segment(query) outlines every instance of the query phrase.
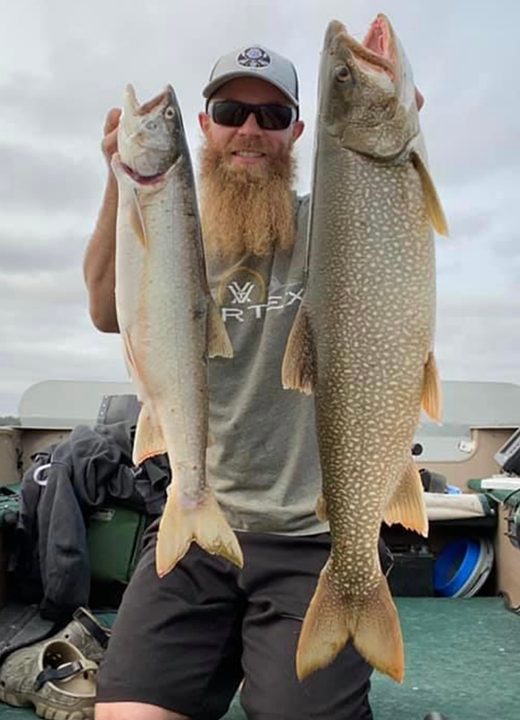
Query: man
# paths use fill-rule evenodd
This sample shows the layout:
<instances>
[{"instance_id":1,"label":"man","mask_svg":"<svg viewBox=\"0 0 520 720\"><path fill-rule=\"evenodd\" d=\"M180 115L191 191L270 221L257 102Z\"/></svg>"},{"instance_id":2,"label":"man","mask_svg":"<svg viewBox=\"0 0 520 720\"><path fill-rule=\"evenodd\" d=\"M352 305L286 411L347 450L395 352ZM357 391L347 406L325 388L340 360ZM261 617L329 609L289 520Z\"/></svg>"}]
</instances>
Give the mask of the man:
<instances>
[{"instance_id":1,"label":"man","mask_svg":"<svg viewBox=\"0 0 520 720\"><path fill-rule=\"evenodd\" d=\"M308 199L296 197L292 189L295 171L293 147L305 127L298 114L299 101L297 72L291 62L266 48L254 46L220 57L203 92L208 104L198 117L205 141L201 153L201 216L211 290L221 309L235 351L233 360L214 358L210 363L210 430L216 441L208 450L208 478L243 548L245 564L243 571L193 545L174 571L159 581L154 566L155 526L150 533L143 555L124 598L98 681L97 720L215 720L224 714L242 680L241 700L248 717L254 720L282 719L371 720L368 694L372 670L349 643L332 664L300 683L295 676L295 652L301 623L330 548L329 528L314 515L320 484L320 472L312 398L281 389L281 366L288 334L301 301ZM117 184L110 170L103 205L84 260L93 323L102 331L118 332L114 298L114 269ZM107 161L116 150L117 109L108 114L102 147Z\"/></svg>"}]
</instances>

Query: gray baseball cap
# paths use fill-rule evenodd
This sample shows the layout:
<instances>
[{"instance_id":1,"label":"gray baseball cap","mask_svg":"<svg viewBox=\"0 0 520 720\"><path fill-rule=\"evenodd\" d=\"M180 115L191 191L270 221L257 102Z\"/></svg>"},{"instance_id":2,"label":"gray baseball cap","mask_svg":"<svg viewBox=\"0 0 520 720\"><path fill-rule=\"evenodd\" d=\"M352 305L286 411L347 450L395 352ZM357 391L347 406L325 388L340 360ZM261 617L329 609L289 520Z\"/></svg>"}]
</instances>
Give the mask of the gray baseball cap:
<instances>
[{"instance_id":1,"label":"gray baseball cap","mask_svg":"<svg viewBox=\"0 0 520 720\"><path fill-rule=\"evenodd\" d=\"M228 81L240 77L253 77L263 79L280 89L294 106L299 107L299 92L297 72L292 62L277 53L259 45L252 45L226 54L219 58L211 71L209 81L203 90L203 96L209 99L216 92L219 87Z\"/></svg>"}]
</instances>

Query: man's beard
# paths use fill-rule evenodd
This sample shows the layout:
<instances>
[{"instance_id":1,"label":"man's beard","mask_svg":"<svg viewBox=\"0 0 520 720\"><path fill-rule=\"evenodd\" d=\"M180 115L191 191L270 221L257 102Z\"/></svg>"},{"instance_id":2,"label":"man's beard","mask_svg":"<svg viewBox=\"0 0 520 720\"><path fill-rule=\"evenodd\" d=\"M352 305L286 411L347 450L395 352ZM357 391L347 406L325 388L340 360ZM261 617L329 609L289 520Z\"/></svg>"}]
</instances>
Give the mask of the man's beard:
<instances>
[{"instance_id":1,"label":"man's beard","mask_svg":"<svg viewBox=\"0 0 520 720\"><path fill-rule=\"evenodd\" d=\"M292 187L296 170L296 163L291 147L274 157L270 153L267 160L255 165L231 165L233 151L242 150L266 152L260 141L242 138L233 142L223 150L216 149L207 138L200 152L201 207L202 232L207 255L230 261L236 260L246 252L261 256L268 255L276 243L284 250L293 247L296 232L295 199Z\"/></svg>"}]
</instances>

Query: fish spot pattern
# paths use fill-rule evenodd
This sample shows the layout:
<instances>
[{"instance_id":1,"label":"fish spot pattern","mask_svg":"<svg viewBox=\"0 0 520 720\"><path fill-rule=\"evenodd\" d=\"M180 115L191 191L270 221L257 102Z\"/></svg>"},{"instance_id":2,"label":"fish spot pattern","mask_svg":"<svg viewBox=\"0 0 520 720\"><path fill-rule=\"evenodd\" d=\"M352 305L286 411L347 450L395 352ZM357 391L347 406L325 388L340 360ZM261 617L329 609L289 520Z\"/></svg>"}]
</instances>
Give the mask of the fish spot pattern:
<instances>
[{"instance_id":1,"label":"fish spot pattern","mask_svg":"<svg viewBox=\"0 0 520 720\"><path fill-rule=\"evenodd\" d=\"M419 417L425 360L433 342L435 299L434 247L419 176L411 163L381 164L349 151L339 151L332 137L320 137L321 165L316 169L311 235L310 273L305 297L315 349L317 429L323 477L323 489L333 540L328 577L343 596L368 596L381 582L377 543L384 510L404 472Z\"/></svg>"}]
</instances>

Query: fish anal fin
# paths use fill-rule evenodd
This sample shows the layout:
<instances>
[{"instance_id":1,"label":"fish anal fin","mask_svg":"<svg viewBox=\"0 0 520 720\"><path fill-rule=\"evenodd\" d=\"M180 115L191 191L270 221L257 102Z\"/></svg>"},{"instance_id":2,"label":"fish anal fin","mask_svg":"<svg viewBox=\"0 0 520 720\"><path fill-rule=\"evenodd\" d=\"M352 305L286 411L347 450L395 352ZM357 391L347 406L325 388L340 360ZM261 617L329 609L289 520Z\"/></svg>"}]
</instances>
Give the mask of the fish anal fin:
<instances>
[{"instance_id":1,"label":"fish anal fin","mask_svg":"<svg viewBox=\"0 0 520 720\"><path fill-rule=\"evenodd\" d=\"M449 236L448 224L439 198L433 181L426 165L418 152L412 152L412 161L419 175L425 199L428 216L436 232L445 236Z\"/></svg>"},{"instance_id":2,"label":"fish anal fin","mask_svg":"<svg viewBox=\"0 0 520 720\"><path fill-rule=\"evenodd\" d=\"M149 239L146 230L144 219L141 208L139 204L139 200L135 192L134 192L132 201L130 205L130 223L133 230L138 239L144 248L148 250L150 246Z\"/></svg>"},{"instance_id":3,"label":"fish anal fin","mask_svg":"<svg viewBox=\"0 0 520 720\"><path fill-rule=\"evenodd\" d=\"M404 672L404 653L399 618L389 590L386 578L382 577L379 584L369 596L355 596L343 594L331 581L329 575L330 560L321 573L317 588L305 616L298 644L296 660L297 677L302 680L316 670L328 666L343 648L350 639L360 654L375 668L402 683Z\"/></svg>"},{"instance_id":4,"label":"fish anal fin","mask_svg":"<svg viewBox=\"0 0 520 720\"><path fill-rule=\"evenodd\" d=\"M440 379L434 354L430 351L424 369L424 373L421 402L423 408L430 418L440 424L442 416L442 392Z\"/></svg>"},{"instance_id":5,"label":"fish anal fin","mask_svg":"<svg viewBox=\"0 0 520 720\"><path fill-rule=\"evenodd\" d=\"M385 511L383 518L388 525L399 523L404 527L414 531L426 537L428 536L428 521L423 488L419 472L412 457L406 467L401 480L394 493Z\"/></svg>"},{"instance_id":6,"label":"fish anal fin","mask_svg":"<svg viewBox=\"0 0 520 720\"><path fill-rule=\"evenodd\" d=\"M295 389L307 394L312 394L315 385L316 369L315 350L312 330L308 314L305 306L302 302L294 321L288 340L282 366L282 384L285 389Z\"/></svg>"},{"instance_id":7,"label":"fish anal fin","mask_svg":"<svg viewBox=\"0 0 520 720\"><path fill-rule=\"evenodd\" d=\"M320 493L317 501L316 508L316 515L319 520L323 522L327 521L328 519L327 507L327 503L323 493Z\"/></svg>"},{"instance_id":8,"label":"fish anal fin","mask_svg":"<svg viewBox=\"0 0 520 720\"><path fill-rule=\"evenodd\" d=\"M158 424L153 422L152 416L148 408L145 403L141 409L138 419L134 443L132 459L135 466L139 465L147 459L157 455L166 453L167 449L163 434Z\"/></svg>"},{"instance_id":9,"label":"fish anal fin","mask_svg":"<svg viewBox=\"0 0 520 720\"><path fill-rule=\"evenodd\" d=\"M156 567L158 575L162 577L169 573L187 552L193 541L209 553L221 556L239 567L243 567L243 555L237 537L229 525L213 494L208 491L200 502L193 506L179 499L176 487L171 487L160 523L156 551Z\"/></svg>"},{"instance_id":10,"label":"fish anal fin","mask_svg":"<svg viewBox=\"0 0 520 720\"><path fill-rule=\"evenodd\" d=\"M214 357L219 356L229 358L233 357L233 348L224 322L222 319L219 309L214 300L210 294L208 303L207 326L207 337L208 357Z\"/></svg>"}]
</instances>

